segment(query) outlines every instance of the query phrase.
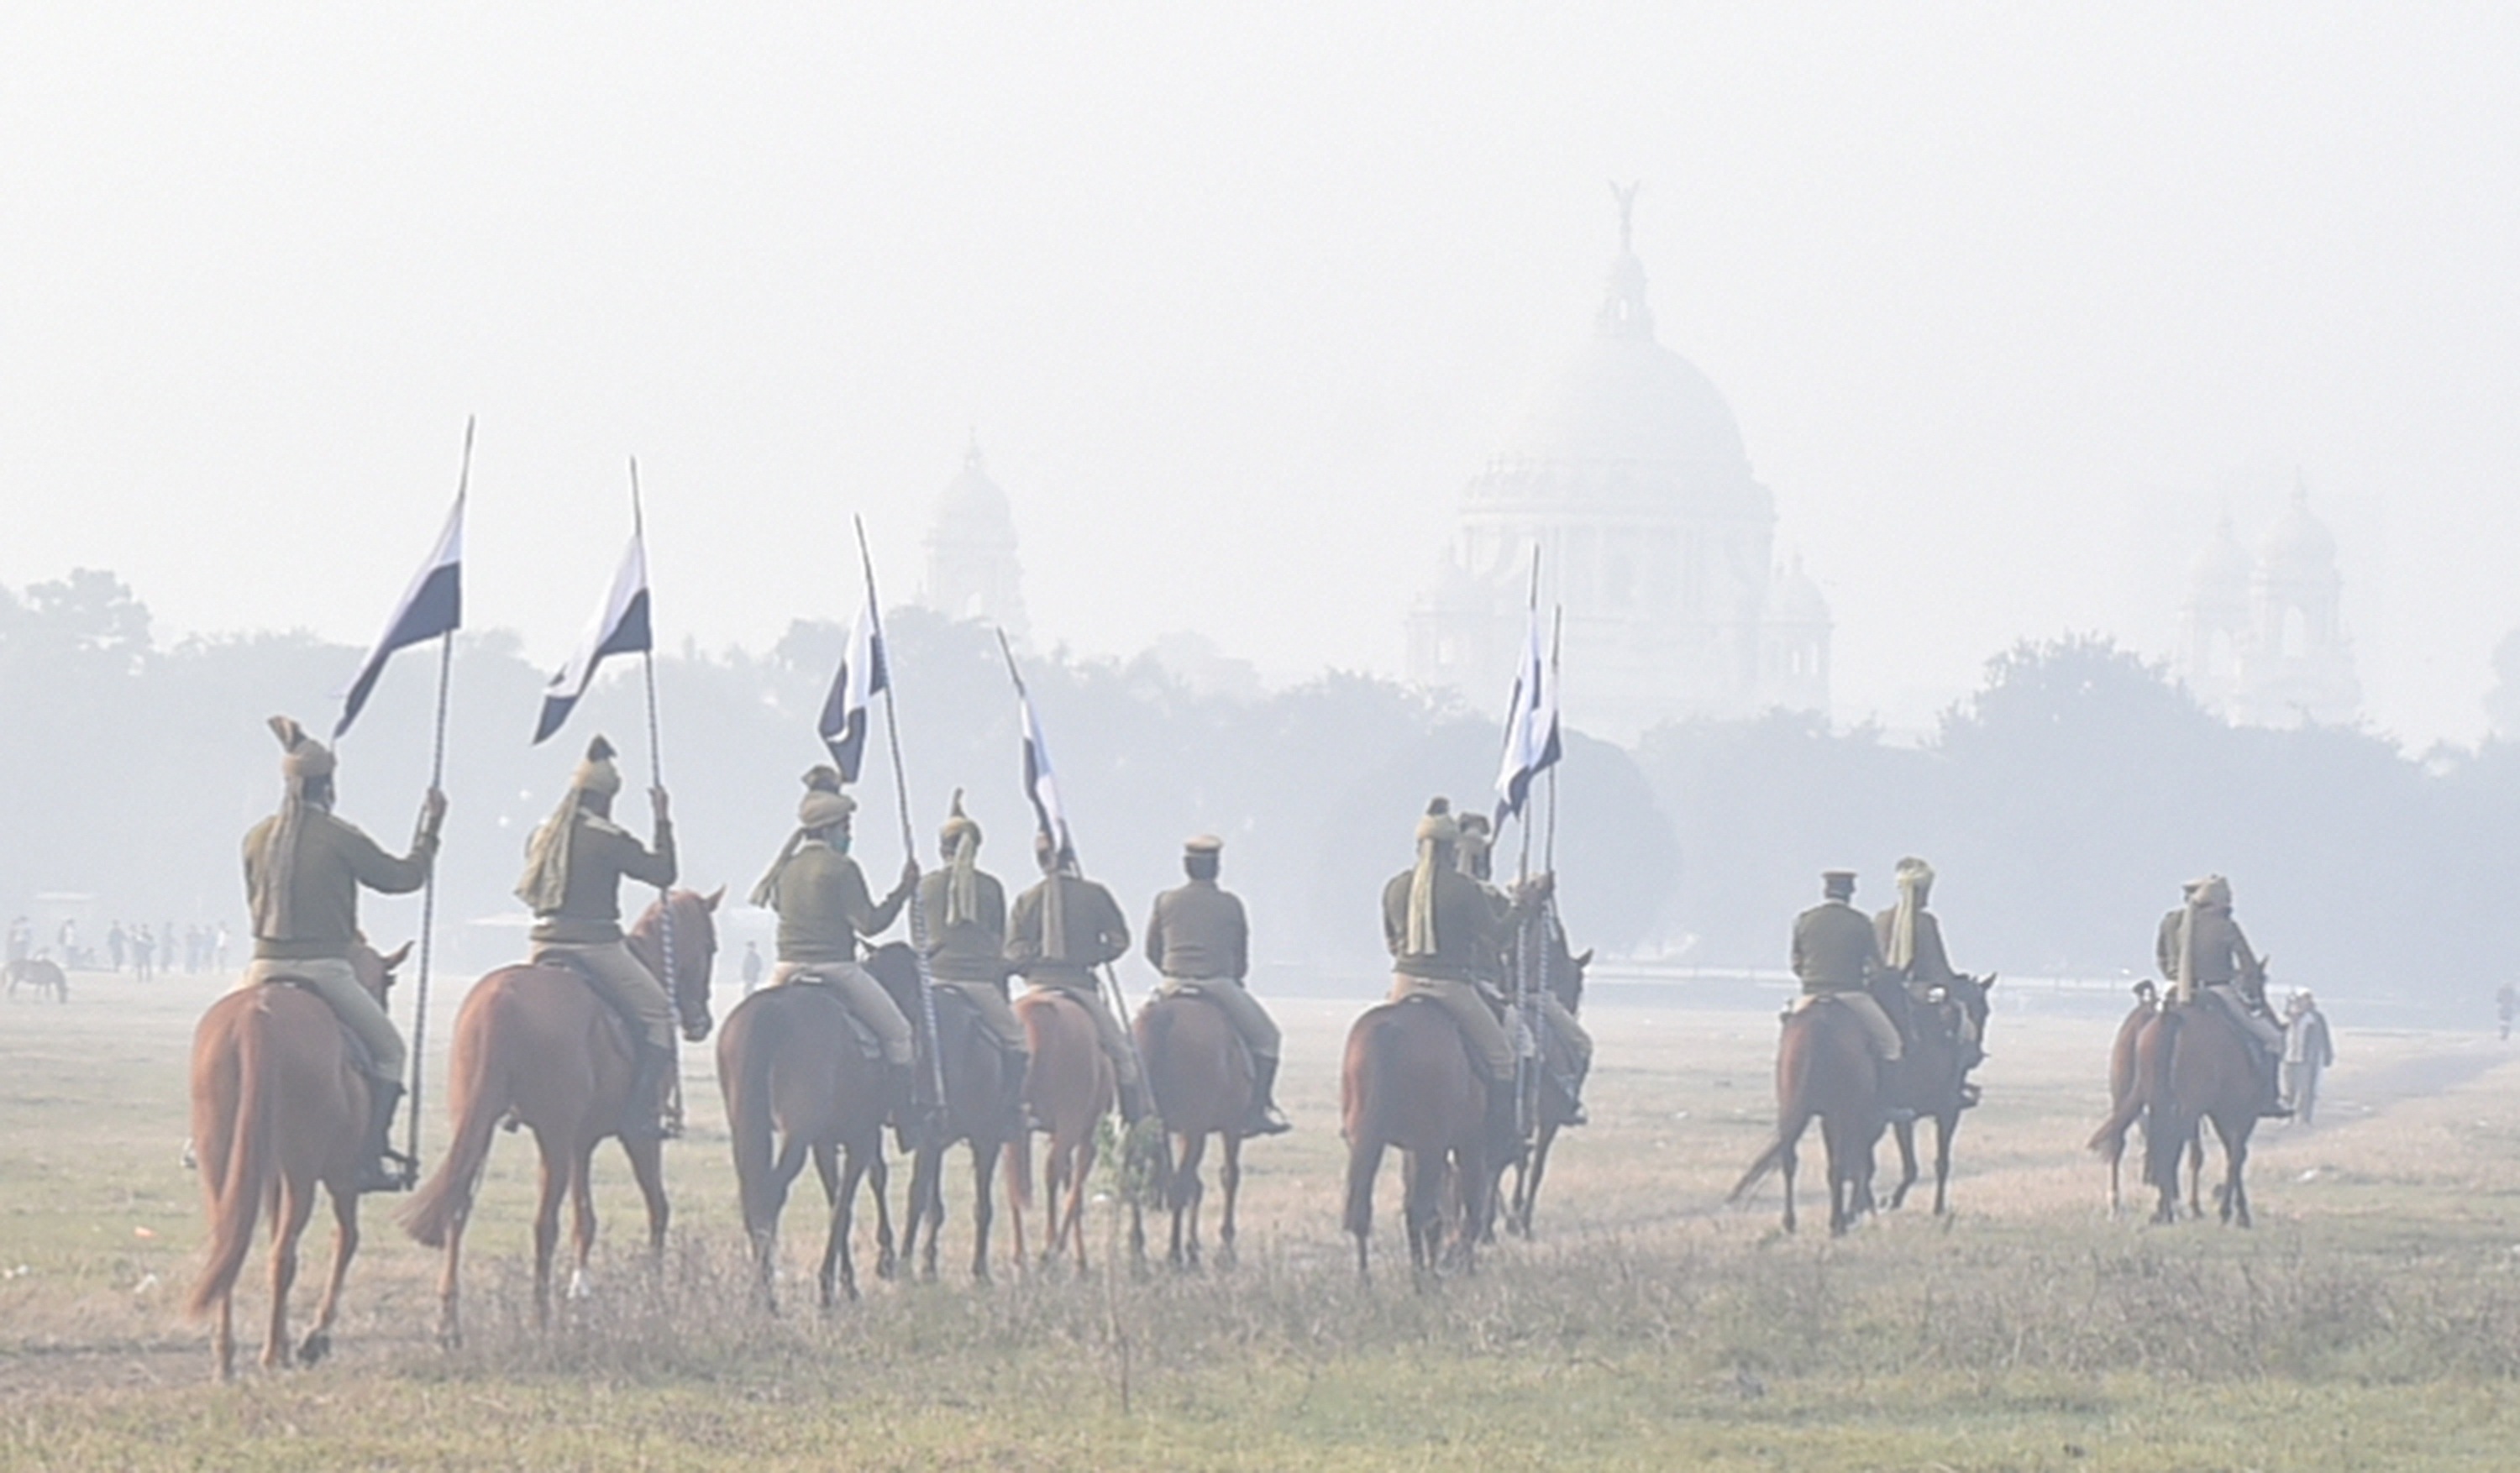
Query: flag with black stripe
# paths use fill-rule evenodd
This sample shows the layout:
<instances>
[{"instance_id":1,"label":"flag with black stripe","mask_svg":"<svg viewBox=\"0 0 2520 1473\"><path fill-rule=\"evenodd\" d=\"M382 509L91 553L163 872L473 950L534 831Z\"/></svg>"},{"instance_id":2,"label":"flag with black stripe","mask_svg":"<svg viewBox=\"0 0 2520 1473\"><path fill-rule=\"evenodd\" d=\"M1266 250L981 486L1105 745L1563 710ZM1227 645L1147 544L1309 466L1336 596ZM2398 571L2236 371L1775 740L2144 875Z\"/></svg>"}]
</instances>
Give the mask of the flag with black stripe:
<instances>
[{"instance_id":1,"label":"flag with black stripe","mask_svg":"<svg viewBox=\"0 0 2520 1473\"><path fill-rule=\"evenodd\" d=\"M460 628L462 608L461 578L462 543L465 497L460 493L430 556L406 590L379 642L367 656L345 693L342 710L333 733L337 740L347 731L366 704L389 657L397 650L444 636Z\"/></svg>"},{"instance_id":2,"label":"flag with black stripe","mask_svg":"<svg viewBox=\"0 0 2520 1473\"><path fill-rule=\"evenodd\" d=\"M559 731L585 692L602 661L610 655L650 651L652 647L651 609L643 538L633 535L610 589L577 650L547 685L533 741L538 744Z\"/></svg>"}]
</instances>

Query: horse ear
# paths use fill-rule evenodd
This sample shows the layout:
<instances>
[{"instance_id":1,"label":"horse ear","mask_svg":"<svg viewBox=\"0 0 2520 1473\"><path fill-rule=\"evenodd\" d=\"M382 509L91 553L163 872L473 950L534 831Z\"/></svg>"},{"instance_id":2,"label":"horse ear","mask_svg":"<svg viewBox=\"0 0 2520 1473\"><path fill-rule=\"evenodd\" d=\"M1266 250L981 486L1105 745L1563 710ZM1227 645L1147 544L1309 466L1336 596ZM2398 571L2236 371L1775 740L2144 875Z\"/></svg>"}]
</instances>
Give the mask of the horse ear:
<instances>
[{"instance_id":1,"label":"horse ear","mask_svg":"<svg viewBox=\"0 0 2520 1473\"><path fill-rule=\"evenodd\" d=\"M1999 973L1991 972L1982 980L1981 989L1991 991L1998 979Z\"/></svg>"},{"instance_id":2,"label":"horse ear","mask_svg":"<svg viewBox=\"0 0 2520 1473\"><path fill-rule=\"evenodd\" d=\"M717 889L701 899L701 906L704 911L714 913L718 908L726 893L726 886L722 884Z\"/></svg>"},{"instance_id":3,"label":"horse ear","mask_svg":"<svg viewBox=\"0 0 2520 1473\"><path fill-rule=\"evenodd\" d=\"M392 953L381 956L380 960L384 969L389 973L396 971L408 958L413 950L414 943L408 942Z\"/></svg>"},{"instance_id":4,"label":"horse ear","mask_svg":"<svg viewBox=\"0 0 2520 1473\"><path fill-rule=\"evenodd\" d=\"M1584 953L1574 959L1574 964L1580 969L1588 967L1595 960L1596 949L1589 948Z\"/></svg>"}]
</instances>

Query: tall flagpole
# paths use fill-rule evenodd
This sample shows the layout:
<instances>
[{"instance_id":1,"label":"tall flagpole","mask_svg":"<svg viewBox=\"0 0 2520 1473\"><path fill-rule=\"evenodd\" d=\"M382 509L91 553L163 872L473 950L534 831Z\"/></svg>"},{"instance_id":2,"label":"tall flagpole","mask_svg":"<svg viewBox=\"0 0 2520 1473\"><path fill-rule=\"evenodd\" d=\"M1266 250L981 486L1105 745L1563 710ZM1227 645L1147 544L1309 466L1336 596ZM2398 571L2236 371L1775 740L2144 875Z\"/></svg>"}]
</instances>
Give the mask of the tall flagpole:
<instances>
[{"instance_id":1,"label":"tall flagpole","mask_svg":"<svg viewBox=\"0 0 2520 1473\"><path fill-rule=\"evenodd\" d=\"M882 635L878 598L869 543L860 516L852 519L861 555L871 634L870 658L882 660L884 672L883 693L887 741L896 790L897 811L907 857L916 863L917 853L915 828L910 813L908 788L897 723L897 693L888 646ZM912 943L920 988L922 1019L929 1045L930 1078L935 1108L942 1113L947 1099L928 952L928 936L921 885L914 880L910 900ZM864 672L871 682L876 671Z\"/></svg>"},{"instance_id":2,"label":"tall flagpole","mask_svg":"<svg viewBox=\"0 0 2520 1473\"><path fill-rule=\"evenodd\" d=\"M1526 1034L1533 1037L1532 1024L1536 1010L1531 984L1535 955L1533 915L1525 915L1515 928L1513 1005ZM1527 1140L1537 1118L1536 1072L1523 1048L1515 1049L1515 1099L1517 1138ZM1526 778L1523 798L1515 813L1520 826L1516 890L1518 899L1529 881L1532 841L1532 805ZM1540 548L1535 544L1532 560L1524 656L1528 656L1531 628L1536 623L1540 578ZM1524 745L1528 746L1527 720L1518 709L1508 711L1508 722L1525 719ZM1535 689L1527 693L1526 702L1536 709L1541 692ZM1517 677L1517 690L1532 672L1525 668ZM1508 732L1508 744L1514 740L1514 734Z\"/></svg>"},{"instance_id":3,"label":"tall flagpole","mask_svg":"<svg viewBox=\"0 0 2520 1473\"><path fill-rule=\"evenodd\" d=\"M433 947L433 922L437 869L433 856L424 887L411 1049L406 1126L406 1172L416 1177L419 1169L428 1002ZM442 635L435 705L429 789L433 792L442 790L452 659L455 632L452 628ZM475 417L468 416L459 472L458 515L469 493L469 472L474 440Z\"/></svg>"},{"instance_id":4,"label":"tall flagpole","mask_svg":"<svg viewBox=\"0 0 2520 1473\"><path fill-rule=\"evenodd\" d=\"M652 583L648 576L644 531L644 514L636 457L628 459L634 516L634 540L638 543L643 589L649 598L649 636L642 653L648 734L650 743L652 785L657 794L662 792L660 728L653 655L656 629ZM658 885L664 974L659 980L664 987L679 1025L679 989L676 984L677 958L670 885ZM679 1081L672 1084L678 1094Z\"/></svg>"}]
</instances>

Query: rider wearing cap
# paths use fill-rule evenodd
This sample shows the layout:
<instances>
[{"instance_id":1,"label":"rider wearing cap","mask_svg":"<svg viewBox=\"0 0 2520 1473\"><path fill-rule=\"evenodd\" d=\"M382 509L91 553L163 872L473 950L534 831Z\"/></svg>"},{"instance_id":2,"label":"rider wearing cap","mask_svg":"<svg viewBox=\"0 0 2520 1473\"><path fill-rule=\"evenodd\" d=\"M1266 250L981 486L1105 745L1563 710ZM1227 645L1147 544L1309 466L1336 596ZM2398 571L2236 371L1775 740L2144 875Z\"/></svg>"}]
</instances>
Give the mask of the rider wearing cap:
<instances>
[{"instance_id":1,"label":"rider wearing cap","mask_svg":"<svg viewBox=\"0 0 2520 1473\"><path fill-rule=\"evenodd\" d=\"M1036 835L1036 856L1044 877L1015 901L1004 956L1009 967L1037 989L1057 989L1081 1005L1094 1021L1102 1048L1115 1070L1124 1120L1134 1123L1147 1112L1134 1047L1102 996L1095 971L1125 954L1131 939L1117 903L1105 887L1080 875L1073 852L1045 832Z\"/></svg>"},{"instance_id":2,"label":"rider wearing cap","mask_svg":"<svg viewBox=\"0 0 2520 1473\"><path fill-rule=\"evenodd\" d=\"M1791 966L1804 991L1796 1010L1831 997L1846 1006L1863 1027L1869 1049L1880 1063L1897 1062L1903 1051L1898 1028L1868 988L1882 966L1873 924L1851 904L1857 875L1848 870L1823 871L1823 902L1798 915L1792 932Z\"/></svg>"},{"instance_id":3,"label":"rider wearing cap","mask_svg":"<svg viewBox=\"0 0 2520 1473\"><path fill-rule=\"evenodd\" d=\"M360 886L389 894L409 893L427 882L436 851L446 799L434 787L428 792L410 855L399 859L385 853L363 831L333 814L335 756L288 718L273 717L270 724L285 749L283 769L288 793L279 812L250 830L244 842L245 870L255 938L254 955L238 985L245 988L278 980L296 984L325 1002L367 1050L371 1107L358 1190L400 1190L410 1183L389 1150L391 1123L401 1095L407 1048L382 1003L360 983L347 957L359 937L356 911Z\"/></svg>"},{"instance_id":4,"label":"rider wearing cap","mask_svg":"<svg viewBox=\"0 0 2520 1473\"><path fill-rule=\"evenodd\" d=\"M1219 885L1222 838L1204 833L1186 840L1183 862L1188 883L1157 895L1147 929L1145 955L1164 977L1156 992L1160 998L1187 994L1205 998L1219 1008L1251 1054L1254 1068L1251 1104L1239 1132L1245 1136L1282 1134L1290 1128L1273 1102L1273 1086L1280 1062L1281 1033L1262 1005L1247 992L1248 923L1241 900Z\"/></svg>"},{"instance_id":5,"label":"rider wearing cap","mask_svg":"<svg viewBox=\"0 0 2520 1473\"><path fill-rule=\"evenodd\" d=\"M625 878L664 889L676 878L676 855L666 794L661 785L651 789L654 840L652 850L610 819L612 801L623 786L611 744L599 735L592 741L557 810L530 838L527 867L515 891L534 912L529 960L564 966L584 976L612 1007L632 1023L637 1045L634 1080L618 1129L627 1139L664 1137L664 1097L676 1057L673 1004L663 983L624 944L617 890Z\"/></svg>"},{"instance_id":6,"label":"rider wearing cap","mask_svg":"<svg viewBox=\"0 0 2520 1473\"><path fill-rule=\"evenodd\" d=\"M915 1033L882 985L859 963L860 940L890 928L920 879L916 858L906 858L900 881L880 904L872 899L861 868L848 854L855 801L841 791L837 770L820 765L806 774L796 829L749 897L754 906L776 910L779 919L773 986L806 984L825 986L878 1041L889 1075L897 1122L911 1120Z\"/></svg>"}]
</instances>

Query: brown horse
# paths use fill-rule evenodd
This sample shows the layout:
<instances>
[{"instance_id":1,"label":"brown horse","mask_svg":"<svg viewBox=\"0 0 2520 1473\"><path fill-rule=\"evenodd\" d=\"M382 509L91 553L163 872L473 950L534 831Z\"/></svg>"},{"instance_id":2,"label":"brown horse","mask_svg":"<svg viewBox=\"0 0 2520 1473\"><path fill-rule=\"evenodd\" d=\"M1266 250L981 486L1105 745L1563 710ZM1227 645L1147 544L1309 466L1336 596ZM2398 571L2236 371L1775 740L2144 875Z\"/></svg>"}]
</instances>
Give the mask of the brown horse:
<instances>
[{"instance_id":1,"label":"brown horse","mask_svg":"<svg viewBox=\"0 0 2520 1473\"><path fill-rule=\"evenodd\" d=\"M2179 1167L2183 1154L2193 1156L2196 1171L2201 1171L2201 1125L2210 1119L2224 1147L2227 1176L2217 1191L2221 1222L2246 1228L2253 1225L2243 1176L2261 1096L2257 1064L2242 1026L2213 1002L2167 1005L2136 1027L2133 1089L2092 1142L2104 1152L2112 1138L2121 1141L2127 1125L2140 1118L2145 1139L2145 1181L2157 1189L2153 1223L2175 1222L2179 1200ZM2202 1215L2191 1194L2191 1213Z\"/></svg>"},{"instance_id":2,"label":"brown horse","mask_svg":"<svg viewBox=\"0 0 2520 1473\"><path fill-rule=\"evenodd\" d=\"M1498 1173L1490 1167L1485 1126L1486 1092L1460 1030L1439 1005L1412 1001L1370 1007L1353 1025L1346 1044L1342 1071L1342 1120L1350 1152L1343 1227L1356 1240L1359 1276L1368 1276L1373 1186L1386 1149L1397 1147L1404 1153L1404 1218L1413 1266L1421 1275L1448 1266L1473 1269L1476 1228L1488 1219L1488 1196ZM1447 1182L1459 1185L1460 1224L1448 1262L1443 1239Z\"/></svg>"},{"instance_id":3,"label":"brown horse","mask_svg":"<svg viewBox=\"0 0 2520 1473\"><path fill-rule=\"evenodd\" d=\"M1533 1139L1510 1159L1515 1176L1506 1214L1508 1230L1529 1239L1539 1191L1553 1143L1560 1130L1573 1121L1574 1101L1554 1081L1574 1073L1575 1055L1568 1042L1552 1034L1543 1041L1545 1077L1535 1077L1528 1110L1536 1128ZM1556 954L1549 970L1549 987L1570 1013L1580 1013L1585 974L1596 954L1590 949L1579 956L1569 955L1561 933L1555 939Z\"/></svg>"},{"instance_id":4,"label":"brown horse","mask_svg":"<svg viewBox=\"0 0 2520 1473\"><path fill-rule=\"evenodd\" d=\"M764 1304L776 1311L777 1224L788 1190L810 1154L820 1177L830 1211L828 1235L817 1277L819 1301L825 1310L833 1307L835 1284L851 1301L859 1298L850 1244L855 1200L862 1181L871 1183L878 1215L878 1275L890 1278L894 1271L894 1240L885 1195L882 1127L891 1101L880 1054L869 1055L873 1037L854 1024L839 998L828 987L800 982L754 993L732 1009L718 1035L717 1069L729 1126L744 1223L755 1256Z\"/></svg>"},{"instance_id":5,"label":"brown horse","mask_svg":"<svg viewBox=\"0 0 2520 1473\"><path fill-rule=\"evenodd\" d=\"M2136 1005L2122 1021L2113 1040L2109 1068L2110 1115L2086 1145L2105 1159L2109 1175L2108 1202L2112 1219L2122 1211L2121 1171L2126 1136L2141 1113L2141 1102L2135 1099L2138 1044L2144 1025L2158 1015L2160 1008L2157 986L2148 979L2135 985ZM2188 1196L2191 1212L2201 1214L2201 1176L2204 1152L2200 1134L2187 1141Z\"/></svg>"},{"instance_id":6,"label":"brown horse","mask_svg":"<svg viewBox=\"0 0 2520 1473\"><path fill-rule=\"evenodd\" d=\"M1878 1068L1858 1020L1848 1008L1826 1002L1794 1010L1785 1016L1776 1068L1779 1117L1774 1140L1735 1184L1727 1200L1737 1203L1771 1172L1781 1168L1784 1191L1782 1226L1788 1233L1797 1229L1793 1190L1799 1139L1814 1118L1822 1120L1830 1196L1829 1232L1839 1236L1874 1208L1871 1186L1875 1148L1886 1122Z\"/></svg>"},{"instance_id":7,"label":"brown horse","mask_svg":"<svg viewBox=\"0 0 2520 1473\"><path fill-rule=\"evenodd\" d=\"M446 1251L440 1281L439 1338L449 1346L460 1343L459 1279L463 1230L496 1129L509 1120L532 1129L541 1155L541 1184L534 1225L534 1298L538 1324L549 1324L552 1269L563 1194L574 1201L574 1234L570 1297L583 1296L597 1226L591 1191L591 1160L597 1144L617 1133L634 1080L633 1030L579 973L565 966L525 964L502 968L483 977L467 996L454 1025L448 1094L454 1133L446 1156L402 1214L402 1225L417 1241ZM670 987L685 1039L698 1044L710 1033L709 987L715 945L713 912L725 892L704 896L679 889L648 908L626 938L633 953ZM661 1171L661 1140L621 1141L647 1205L651 1255L661 1253L669 1213ZM674 964L664 965L666 905L671 905Z\"/></svg>"},{"instance_id":8,"label":"brown horse","mask_svg":"<svg viewBox=\"0 0 2520 1473\"><path fill-rule=\"evenodd\" d=\"M1912 1006L1901 1063L1891 1070L1893 1101L1910 1112L1893 1120L1891 1127L1902 1161L1901 1179L1890 1195L1888 1208L1899 1209L1919 1178L1914 1142L1915 1120L1930 1118L1937 1125L1933 1214L1946 1215L1953 1141L1964 1110L1973 1098L1966 1075L1984 1058L1981 1043L1990 1014L1991 975L1982 981L1961 974L1933 1002Z\"/></svg>"},{"instance_id":9,"label":"brown horse","mask_svg":"<svg viewBox=\"0 0 2520 1473\"><path fill-rule=\"evenodd\" d=\"M1086 1185L1096 1161L1098 1129L1116 1097L1116 1075L1084 1004L1056 989L1031 990L1012 1004L1030 1043L1031 1062L1024 1094L1032 1118L1043 1123L1051 1137L1044 1167L1044 1186L1051 1219L1041 1260L1047 1267L1071 1240L1078 1272L1089 1268L1082 1219ZM1013 1137L1006 1170L1011 1206L1014 1260L1020 1270L1025 1257L1022 1212L1032 1199L1029 1128Z\"/></svg>"},{"instance_id":10,"label":"brown horse","mask_svg":"<svg viewBox=\"0 0 2520 1473\"><path fill-rule=\"evenodd\" d=\"M197 1028L192 1057L192 1127L210 1223L208 1260L187 1301L187 1314L197 1318L216 1312L213 1346L217 1376L227 1381L234 1371L233 1293L265 1200L273 1209L270 1317L260 1361L264 1368L279 1369L289 1361L288 1300L295 1277L298 1242L312 1215L319 1183L331 1196L337 1227L333 1264L314 1324L295 1351L297 1361L310 1366L326 1356L348 1268L359 1242L357 1192L371 1087L354 1062L349 1036L330 1007L311 992L281 981L227 993L208 1008ZM349 958L360 981L382 1003L408 946L385 958L359 942Z\"/></svg>"},{"instance_id":11,"label":"brown horse","mask_svg":"<svg viewBox=\"0 0 2520 1473\"><path fill-rule=\"evenodd\" d=\"M933 996L936 1039L931 1039L915 957L908 947L895 944L878 949L866 964L917 1030L919 1053L917 1067L922 1098L933 1091L929 1083L941 1069L944 1096L935 1118L921 1128L916 1143L899 1258L906 1264L918 1258L924 1280L937 1277L938 1241L947 1216L942 1184L944 1157L953 1143L968 1142L972 1164L974 1239L971 1272L976 1280L988 1282L987 1248L993 1219L992 1179L1003 1147L1023 1131L1013 1058L1001 1049L974 1012L952 989L938 989ZM926 1229L923 1257L920 1255L922 1227Z\"/></svg>"},{"instance_id":12,"label":"brown horse","mask_svg":"<svg viewBox=\"0 0 2520 1473\"><path fill-rule=\"evenodd\" d=\"M1227 1268L1234 1262L1243 1123L1248 1117L1254 1075L1252 1057L1221 1008L1192 992L1153 999L1141 1009L1134 1023L1135 1038L1146 1068L1155 1107L1170 1143L1159 1168L1161 1201L1172 1217L1168 1262L1177 1268L1197 1266L1200 1259L1198 1217L1203 1188L1199 1171L1209 1135L1222 1137L1221 1183L1224 1195L1218 1261ZM1141 1203L1132 1200L1132 1247L1143 1258L1144 1240Z\"/></svg>"}]
</instances>

